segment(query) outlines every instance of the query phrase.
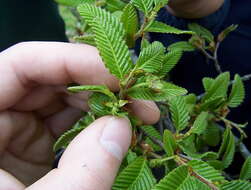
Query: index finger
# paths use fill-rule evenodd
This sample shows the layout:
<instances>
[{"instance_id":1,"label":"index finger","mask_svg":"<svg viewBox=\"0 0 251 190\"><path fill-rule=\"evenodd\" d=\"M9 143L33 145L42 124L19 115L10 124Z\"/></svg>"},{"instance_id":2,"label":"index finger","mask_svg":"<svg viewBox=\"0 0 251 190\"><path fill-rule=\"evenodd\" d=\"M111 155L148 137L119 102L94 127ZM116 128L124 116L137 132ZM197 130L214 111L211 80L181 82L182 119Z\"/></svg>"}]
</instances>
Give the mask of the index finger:
<instances>
[{"instance_id":1,"label":"index finger","mask_svg":"<svg viewBox=\"0 0 251 190\"><path fill-rule=\"evenodd\" d=\"M109 71L104 66L96 48L88 45L73 44L57 42L24 42L16 45L0 53L0 71L1 77L0 84L1 88L0 93L0 111L12 106L30 90L34 86L39 84L58 85L67 84L71 82L75 82L81 84L91 85L96 84L101 84L108 85L112 90L116 90L118 87L118 83L115 77L109 74Z\"/></svg>"}]
</instances>

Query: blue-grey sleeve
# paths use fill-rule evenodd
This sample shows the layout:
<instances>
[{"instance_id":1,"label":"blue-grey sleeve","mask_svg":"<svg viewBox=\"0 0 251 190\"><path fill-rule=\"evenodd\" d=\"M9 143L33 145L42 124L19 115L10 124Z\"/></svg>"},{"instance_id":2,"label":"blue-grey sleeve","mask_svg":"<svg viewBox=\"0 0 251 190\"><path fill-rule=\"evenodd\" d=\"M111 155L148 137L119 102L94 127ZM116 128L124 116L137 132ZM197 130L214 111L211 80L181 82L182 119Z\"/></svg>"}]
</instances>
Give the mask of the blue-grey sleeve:
<instances>
[{"instance_id":1,"label":"blue-grey sleeve","mask_svg":"<svg viewBox=\"0 0 251 190\"><path fill-rule=\"evenodd\" d=\"M225 0L224 4L222 5L220 9L219 9L214 13L206 17L198 19L186 19L178 18L170 14L166 9L166 8L161 9L158 16L158 20L170 25L171 25L180 29L186 29L188 23L195 22L207 28L211 31L216 34L222 30L222 28L221 28L228 14L230 8L231 0Z\"/></svg>"}]
</instances>

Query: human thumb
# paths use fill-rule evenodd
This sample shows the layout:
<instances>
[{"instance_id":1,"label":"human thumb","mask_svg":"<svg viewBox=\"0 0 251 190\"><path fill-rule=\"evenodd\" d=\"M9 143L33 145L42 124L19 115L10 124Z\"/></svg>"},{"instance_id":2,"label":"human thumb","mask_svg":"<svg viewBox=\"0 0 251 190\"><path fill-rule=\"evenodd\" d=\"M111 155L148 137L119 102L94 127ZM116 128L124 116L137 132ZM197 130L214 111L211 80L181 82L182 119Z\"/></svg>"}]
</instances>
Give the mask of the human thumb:
<instances>
[{"instance_id":1,"label":"human thumb","mask_svg":"<svg viewBox=\"0 0 251 190\"><path fill-rule=\"evenodd\" d=\"M105 116L105 117L98 119L78 135L69 145L59 162L58 168L51 171L45 176L26 189L29 190L50 190L54 189L67 190L110 190L113 183L122 160L129 147L131 139L131 130L130 123L127 119L109 116Z\"/></svg>"}]
</instances>

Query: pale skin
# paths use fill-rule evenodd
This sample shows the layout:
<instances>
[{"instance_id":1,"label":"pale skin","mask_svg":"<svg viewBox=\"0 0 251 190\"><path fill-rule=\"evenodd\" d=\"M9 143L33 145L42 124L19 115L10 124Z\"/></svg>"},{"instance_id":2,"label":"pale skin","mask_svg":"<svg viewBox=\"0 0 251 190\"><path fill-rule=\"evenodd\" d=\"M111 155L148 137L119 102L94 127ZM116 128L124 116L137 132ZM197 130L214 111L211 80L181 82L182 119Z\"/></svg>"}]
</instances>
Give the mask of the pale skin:
<instances>
[{"instance_id":1,"label":"pale skin","mask_svg":"<svg viewBox=\"0 0 251 190\"><path fill-rule=\"evenodd\" d=\"M89 93L71 94L67 93L65 86L70 83L89 84L106 84L115 92L118 88L118 81L105 68L97 50L90 46L65 43L49 42L26 42L14 46L0 53L0 127L0 190L21 190L25 189L34 190L49 190L53 189L68 190L110 190L120 164L123 157L127 151L131 140L131 133L130 124L127 119L108 116L98 119L76 137L66 150L59 162L58 168L51 170L51 164L54 158L52 148L55 139L72 125L80 116L80 112L88 110L87 101ZM156 105L149 101L133 101L131 108L132 112L140 118L145 124L152 124L158 121L160 113Z\"/></svg>"},{"instance_id":2,"label":"pale skin","mask_svg":"<svg viewBox=\"0 0 251 190\"><path fill-rule=\"evenodd\" d=\"M224 1L225 0L170 0L169 2L168 11L174 15L181 18L190 18L188 19L201 18L207 16L213 13L217 10L223 5Z\"/></svg>"}]
</instances>

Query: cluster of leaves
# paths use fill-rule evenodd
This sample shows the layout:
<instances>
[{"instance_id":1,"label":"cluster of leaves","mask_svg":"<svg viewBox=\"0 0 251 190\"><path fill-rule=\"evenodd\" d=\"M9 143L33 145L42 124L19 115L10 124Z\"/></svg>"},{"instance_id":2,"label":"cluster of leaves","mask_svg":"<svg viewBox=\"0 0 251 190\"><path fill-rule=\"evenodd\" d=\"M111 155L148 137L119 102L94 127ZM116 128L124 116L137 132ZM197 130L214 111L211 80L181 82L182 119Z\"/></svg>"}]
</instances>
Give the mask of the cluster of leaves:
<instances>
[{"instance_id":1,"label":"cluster of leaves","mask_svg":"<svg viewBox=\"0 0 251 190\"><path fill-rule=\"evenodd\" d=\"M80 41L97 47L106 67L119 80L120 90L116 93L110 91L106 86L98 85L69 87L68 90L73 93L88 91L92 92L88 102L91 111L82 118L74 127L59 138L54 147L55 151L68 145L73 138L94 120L105 115L113 115L121 117L128 117L132 123L133 137L132 143L129 151L121 166L120 171L113 185L113 190L200 190L247 190L251 189L251 183L246 180L251 179L251 158L246 159L237 180L231 179L224 171L232 162L239 143L230 129L235 128L240 132L241 139L247 136L242 129L247 125L234 123L226 118L231 108L239 106L244 101L245 89L241 78L237 73L231 82L229 72L222 73L215 78L203 78L205 93L199 96L188 94L187 90L163 79L178 62L185 51L192 51L196 49L213 52L217 51L217 43L211 33L199 25L191 24L188 30L184 31L155 20L158 11L167 4L169 0L133 0L129 1L115 0L57 0L58 2L68 6L77 7L79 14L83 19L84 28L83 35L75 38ZM148 100L159 102L163 117L167 117L170 112L170 118L164 127L164 131L158 131L154 126L142 126L142 122L129 112L128 107L131 99ZM158 41L150 43L148 37L149 32L190 35L190 41L184 41L173 44L166 48ZM165 169L165 174L162 179L157 182L151 168L160 167ZM137 59L130 49L135 47L136 41L141 41L141 50ZM233 28L229 27L217 37L217 42L221 42ZM138 15L144 15L141 21Z\"/></svg>"}]
</instances>

